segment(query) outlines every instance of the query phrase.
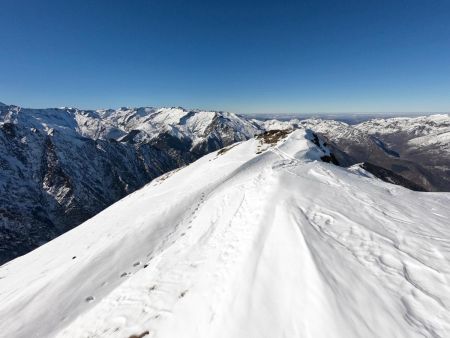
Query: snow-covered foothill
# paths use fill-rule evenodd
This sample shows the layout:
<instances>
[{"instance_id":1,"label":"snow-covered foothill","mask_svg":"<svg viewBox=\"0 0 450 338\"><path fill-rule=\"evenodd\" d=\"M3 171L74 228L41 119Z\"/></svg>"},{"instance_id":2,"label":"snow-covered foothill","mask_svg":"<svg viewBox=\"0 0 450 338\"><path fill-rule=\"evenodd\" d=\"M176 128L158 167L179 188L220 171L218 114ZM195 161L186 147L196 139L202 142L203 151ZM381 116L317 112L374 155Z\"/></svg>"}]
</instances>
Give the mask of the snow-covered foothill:
<instances>
[{"instance_id":1,"label":"snow-covered foothill","mask_svg":"<svg viewBox=\"0 0 450 338\"><path fill-rule=\"evenodd\" d=\"M274 119L264 120L258 120L254 119L252 121L260 126L262 130L268 131L273 130L286 130L293 129L297 128L300 122L301 121L297 119L293 119L284 121Z\"/></svg>"}]
</instances>

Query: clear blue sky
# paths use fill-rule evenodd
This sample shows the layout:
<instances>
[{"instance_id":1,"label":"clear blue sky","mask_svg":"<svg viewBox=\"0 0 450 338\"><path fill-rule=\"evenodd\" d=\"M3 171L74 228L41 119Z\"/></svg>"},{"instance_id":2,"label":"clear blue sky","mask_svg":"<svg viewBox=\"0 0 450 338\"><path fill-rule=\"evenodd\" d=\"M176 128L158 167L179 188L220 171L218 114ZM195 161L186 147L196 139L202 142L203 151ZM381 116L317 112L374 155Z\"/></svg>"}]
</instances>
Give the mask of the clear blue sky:
<instances>
[{"instance_id":1,"label":"clear blue sky","mask_svg":"<svg viewBox=\"0 0 450 338\"><path fill-rule=\"evenodd\" d=\"M39 0L0 0L0 102L32 107L73 106L84 108L100 108L126 106L179 106L233 111L243 113L358 112L385 112L450 111L450 0L416 0L353 0L265 1L127 0L57 1Z\"/></svg>"}]
</instances>

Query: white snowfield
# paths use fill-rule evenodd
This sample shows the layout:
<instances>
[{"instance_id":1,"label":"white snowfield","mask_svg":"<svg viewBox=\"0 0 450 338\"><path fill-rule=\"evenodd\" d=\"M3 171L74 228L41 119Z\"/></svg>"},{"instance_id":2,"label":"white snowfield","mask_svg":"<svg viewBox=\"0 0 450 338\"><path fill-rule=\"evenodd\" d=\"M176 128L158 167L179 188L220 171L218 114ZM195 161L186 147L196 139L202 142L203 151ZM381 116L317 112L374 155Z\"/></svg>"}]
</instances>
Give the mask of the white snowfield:
<instances>
[{"instance_id":1,"label":"white snowfield","mask_svg":"<svg viewBox=\"0 0 450 338\"><path fill-rule=\"evenodd\" d=\"M305 130L296 130L273 146L254 139L206 156L187 167L163 176L69 232L35 250L0 267L0 336L5 337L230 337L450 337L450 193L419 193L372 178L360 170L348 170L318 161L323 153L309 140Z\"/></svg>"}]
</instances>

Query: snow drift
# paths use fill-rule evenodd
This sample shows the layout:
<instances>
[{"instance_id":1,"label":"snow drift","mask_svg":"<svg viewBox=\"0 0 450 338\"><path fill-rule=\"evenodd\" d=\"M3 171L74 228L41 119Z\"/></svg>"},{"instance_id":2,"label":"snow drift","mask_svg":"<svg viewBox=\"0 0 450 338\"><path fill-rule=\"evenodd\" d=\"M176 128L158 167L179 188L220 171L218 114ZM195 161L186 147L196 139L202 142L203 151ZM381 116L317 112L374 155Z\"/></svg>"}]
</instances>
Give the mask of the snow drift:
<instances>
[{"instance_id":1,"label":"snow drift","mask_svg":"<svg viewBox=\"0 0 450 338\"><path fill-rule=\"evenodd\" d=\"M259 137L205 156L187 167L168 173L118 202L78 227L39 248L0 267L0 332L7 337L371 337L444 337L450 335L450 229L448 225L450 198L449 193L418 193L374 179L361 169L349 170L321 162L324 151L311 142L307 131L299 129L278 139Z\"/></svg>"}]
</instances>

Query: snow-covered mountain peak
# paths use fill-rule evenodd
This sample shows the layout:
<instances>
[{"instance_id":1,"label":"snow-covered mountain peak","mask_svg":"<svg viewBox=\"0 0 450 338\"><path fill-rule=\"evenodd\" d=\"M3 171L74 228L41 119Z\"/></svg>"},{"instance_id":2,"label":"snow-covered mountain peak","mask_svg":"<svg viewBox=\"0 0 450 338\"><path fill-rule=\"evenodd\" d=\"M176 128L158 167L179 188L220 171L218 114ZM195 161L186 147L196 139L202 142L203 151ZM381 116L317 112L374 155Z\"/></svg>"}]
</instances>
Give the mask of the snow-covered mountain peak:
<instances>
[{"instance_id":1,"label":"snow-covered mountain peak","mask_svg":"<svg viewBox=\"0 0 450 338\"><path fill-rule=\"evenodd\" d=\"M223 125L229 125L229 130L240 134L246 138L253 136L258 130L256 125L232 113L194 110L186 110L180 107L172 108L155 108L151 107L131 108L123 107L117 110L84 110L73 108L30 109L11 106L2 106L0 112L0 119L4 122L9 122L44 131L51 129L65 133L75 134L94 139L121 139L129 133L137 130L143 132L145 136L141 136L142 140L151 140L165 131L175 137L191 139L194 143L198 143L206 139L212 129L217 128L216 122Z\"/></svg>"},{"instance_id":2,"label":"snow-covered mountain peak","mask_svg":"<svg viewBox=\"0 0 450 338\"><path fill-rule=\"evenodd\" d=\"M386 183L365 174L361 168L348 170L319 161L327 152L326 146L304 127L297 130L272 131L212 153L183 168L164 175L113 205L78 227L28 254L0 267L0 330L5 336L110 337L278 337L282 336L343 337L444 337L450 330L450 287L446 281L450 278L450 251L447 244L450 194L419 193Z\"/></svg>"}]
</instances>

